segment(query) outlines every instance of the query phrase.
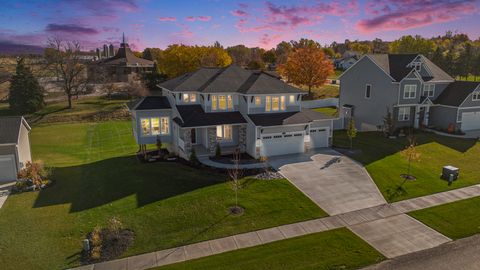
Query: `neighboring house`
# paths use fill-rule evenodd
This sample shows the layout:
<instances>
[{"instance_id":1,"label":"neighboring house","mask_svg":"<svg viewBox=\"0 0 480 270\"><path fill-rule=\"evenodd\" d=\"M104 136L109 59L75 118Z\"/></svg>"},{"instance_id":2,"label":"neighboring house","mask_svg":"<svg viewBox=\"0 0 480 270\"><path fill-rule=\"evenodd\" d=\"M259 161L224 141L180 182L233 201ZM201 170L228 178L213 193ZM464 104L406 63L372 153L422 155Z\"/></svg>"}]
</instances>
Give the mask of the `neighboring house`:
<instances>
[{"instance_id":1,"label":"neighboring house","mask_svg":"<svg viewBox=\"0 0 480 270\"><path fill-rule=\"evenodd\" d=\"M225 68L202 68L194 72L183 75L160 84L164 97L147 97L127 105L132 112L132 122L134 134L138 145L155 143L158 137L164 142L170 143L171 149L187 159L193 147L198 155L214 155L218 143L224 153L231 153L236 147L256 158L263 156L271 156L304 152L310 148L327 147L331 144L333 118L310 110L302 110L301 103L303 91L287 84L269 73L258 71L249 71L233 65Z\"/></svg>"},{"instance_id":2,"label":"neighboring house","mask_svg":"<svg viewBox=\"0 0 480 270\"><path fill-rule=\"evenodd\" d=\"M17 174L25 165L29 161L31 161L31 157L29 137L30 127L24 118L20 116L14 117L0 117L0 182L12 181L17 179Z\"/></svg>"},{"instance_id":3,"label":"neighboring house","mask_svg":"<svg viewBox=\"0 0 480 270\"><path fill-rule=\"evenodd\" d=\"M343 58L339 59L334 62L336 69L345 70L346 70L352 66L358 61L359 57L355 55L354 56L350 56Z\"/></svg>"},{"instance_id":4,"label":"neighboring house","mask_svg":"<svg viewBox=\"0 0 480 270\"><path fill-rule=\"evenodd\" d=\"M446 130L466 131L480 129L480 83L456 81L450 76L424 56L419 54L404 54L400 55L386 54L379 54L375 55L365 55L354 65L340 76L340 104L345 125L349 117L354 116L358 130L376 130L382 128L388 109L392 114L395 128L404 127L428 127Z\"/></svg>"}]
</instances>

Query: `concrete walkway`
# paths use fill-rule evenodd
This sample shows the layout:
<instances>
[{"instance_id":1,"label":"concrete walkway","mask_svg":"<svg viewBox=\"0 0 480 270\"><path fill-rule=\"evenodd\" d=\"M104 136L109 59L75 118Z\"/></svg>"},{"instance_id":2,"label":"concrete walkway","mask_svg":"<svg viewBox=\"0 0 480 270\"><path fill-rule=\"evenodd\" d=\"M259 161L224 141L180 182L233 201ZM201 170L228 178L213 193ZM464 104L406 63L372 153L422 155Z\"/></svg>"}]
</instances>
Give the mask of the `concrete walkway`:
<instances>
[{"instance_id":1,"label":"concrete walkway","mask_svg":"<svg viewBox=\"0 0 480 270\"><path fill-rule=\"evenodd\" d=\"M270 158L269 163L296 186L301 191L330 215L334 215L385 204L387 203L375 184L363 166L349 158L331 149L322 149L308 153L297 155L289 155Z\"/></svg>"},{"instance_id":2,"label":"concrete walkway","mask_svg":"<svg viewBox=\"0 0 480 270\"><path fill-rule=\"evenodd\" d=\"M213 161L207 156L202 156L198 157L199 162L207 166L215 168L226 169L233 169L235 165L231 164L222 163ZM265 163L254 163L250 164L240 164L239 167L241 169L259 169L264 168L266 167Z\"/></svg>"},{"instance_id":3,"label":"concrete walkway","mask_svg":"<svg viewBox=\"0 0 480 270\"><path fill-rule=\"evenodd\" d=\"M15 183L16 182L12 182L8 183L5 183L0 185L0 208L2 208L2 207L6 201L10 193L10 191L12 187Z\"/></svg>"},{"instance_id":4,"label":"concrete walkway","mask_svg":"<svg viewBox=\"0 0 480 270\"><path fill-rule=\"evenodd\" d=\"M267 243L334 229L344 227L348 228L371 244L376 249L389 258L438 246L451 240L403 213L479 196L480 196L480 185L468 187L412 199L392 204L385 204L328 217L275 227L202 242L174 248L101 263L82 266L74 269L81 270L121 269L126 270L142 270L208 256L244 248L261 245ZM381 232L384 237L379 237Z\"/></svg>"}]
</instances>

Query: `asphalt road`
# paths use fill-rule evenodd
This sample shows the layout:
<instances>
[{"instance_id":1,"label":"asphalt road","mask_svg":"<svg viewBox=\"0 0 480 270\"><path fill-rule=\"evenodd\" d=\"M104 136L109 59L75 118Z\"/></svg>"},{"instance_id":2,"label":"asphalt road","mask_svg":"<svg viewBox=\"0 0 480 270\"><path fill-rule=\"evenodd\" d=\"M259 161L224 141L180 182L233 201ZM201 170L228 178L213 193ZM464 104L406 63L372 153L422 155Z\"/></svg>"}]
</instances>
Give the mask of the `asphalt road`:
<instances>
[{"instance_id":1,"label":"asphalt road","mask_svg":"<svg viewBox=\"0 0 480 270\"><path fill-rule=\"evenodd\" d=\"M480 235L476 235L471 237L447 243L437 247L398 257L363 269L364 270L409 270L413 269L428 270L480 270Z\"/></svg>"}]
</instances>

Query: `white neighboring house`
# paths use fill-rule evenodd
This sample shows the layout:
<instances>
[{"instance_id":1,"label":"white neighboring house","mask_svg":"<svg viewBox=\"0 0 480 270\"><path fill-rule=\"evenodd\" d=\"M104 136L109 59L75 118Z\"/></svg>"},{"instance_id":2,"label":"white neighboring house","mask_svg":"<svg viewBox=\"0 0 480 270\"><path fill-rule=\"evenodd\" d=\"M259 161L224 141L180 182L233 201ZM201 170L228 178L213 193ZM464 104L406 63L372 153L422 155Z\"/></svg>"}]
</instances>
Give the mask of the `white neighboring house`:
<instances>
[{"instance_id":1,"label":"white neighboring house","mask_svg":"<svg viewBox=\"0 0 480 270\"><path fill-rule=\"evenodd\" d=\"M132 113L132 126L135 139L139 145L154 144L159 137L163 143L169 143L171 150L188 159L192 149L200 156L214 155L218 144L223 154L231 152L237 148L255 158L298 153L302 153L311 148L330 147L333 130L333 118L307 109L302 109L301 102L302 96L305 92L287 84L274 75L266 72L246 70L234 65L224 68L202 68L194 72L182 75L160 84L164 96L150 96L127 105Z\"/></svg>"},{"instance_id":2,"label":"white neighboring house","mask_svg":"<svg viewBox=\"0 0 480 270\"><path fill-rule=\"evenodd\" d=\"M17 173L22 169L28 161L31 161L31 155L29 137L30 127L26 121L22 116L14 116L10 117L0 117L0 182L7 182L17 180Z\"/></svg>"}]
</instances>

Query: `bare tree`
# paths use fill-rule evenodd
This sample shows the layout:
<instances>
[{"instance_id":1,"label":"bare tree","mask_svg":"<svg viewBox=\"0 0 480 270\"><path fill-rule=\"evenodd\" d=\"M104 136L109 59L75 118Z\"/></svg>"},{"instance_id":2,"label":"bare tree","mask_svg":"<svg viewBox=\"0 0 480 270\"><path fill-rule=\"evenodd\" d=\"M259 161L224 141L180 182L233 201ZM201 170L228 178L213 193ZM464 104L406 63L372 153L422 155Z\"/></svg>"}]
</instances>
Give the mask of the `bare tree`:
<instances>
[{"instance_id":1,"label":"bare tree","mask_svg":"<svg viewBox=\"0 0 480 270\"><path fill-rule=\"evenodd\" d=\"M80 43L76 41L65 41L58 38L50 38L48 41L48 49L45 56L47 63L47 67L53 69L54 71L62 82L62 86L68 100L68 108L72 108L72 97L77 96L86 89L87 81L86 66L83 62L82 64Z\"/></svg>"},{"instance_id":2,"label":"bare tree","mask_svg":"<svg viewBox=\"0 0 480 270\"><path fill-rule=\"evenodd\" d=\"M234 150L233 159L233 167L229 169L228 168L228 173L231 180L230 183L233 190L235 194L235 206L230 209L231 213L236 214L237 214L241 213L243 209L238 205L238 192L240 188L241 190L242 185L240 181L243 175L243 171L240 167L240 163L241 155L239 150L238 148Z\"/></svg>"}]
</instances>

